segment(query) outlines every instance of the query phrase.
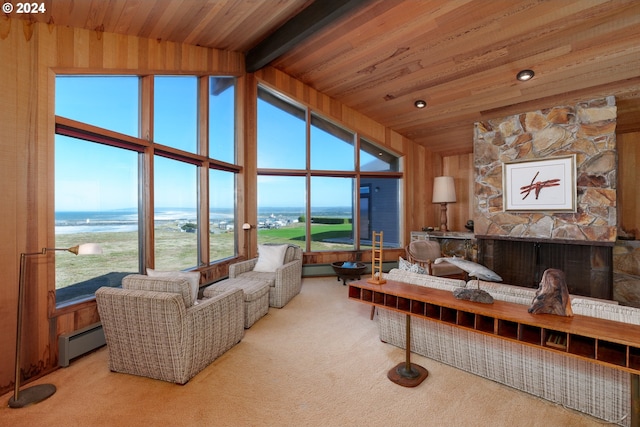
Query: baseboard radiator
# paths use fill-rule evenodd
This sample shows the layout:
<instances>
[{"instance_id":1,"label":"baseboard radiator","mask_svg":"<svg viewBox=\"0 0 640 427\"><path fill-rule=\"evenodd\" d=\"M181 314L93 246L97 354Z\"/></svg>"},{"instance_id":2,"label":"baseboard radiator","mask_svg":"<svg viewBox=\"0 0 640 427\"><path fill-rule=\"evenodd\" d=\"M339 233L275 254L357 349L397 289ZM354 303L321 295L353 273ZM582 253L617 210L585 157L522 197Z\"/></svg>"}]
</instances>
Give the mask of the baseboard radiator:
<instances>
[{"instance_id":1,"label":"baseboard radiator","mask_svg":"<svg viewBox=\"0 0 640 427\"><path fill-rule=\"evenodd\" d=\"M76 331L66 334L59 335L59 366L63 367L67 367L72 359L82 355L100 347L106 344L102 323L98 322Z\"/></svg>"}]
</instances>

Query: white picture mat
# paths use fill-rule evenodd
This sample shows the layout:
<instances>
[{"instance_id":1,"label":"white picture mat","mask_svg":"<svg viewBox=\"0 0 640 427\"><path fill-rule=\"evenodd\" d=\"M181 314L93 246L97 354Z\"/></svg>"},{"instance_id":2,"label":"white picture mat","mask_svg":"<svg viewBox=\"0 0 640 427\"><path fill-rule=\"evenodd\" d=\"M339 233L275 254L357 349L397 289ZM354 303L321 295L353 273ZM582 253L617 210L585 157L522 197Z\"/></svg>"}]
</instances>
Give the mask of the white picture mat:
<instances>
[{"instance_id":1,"label":"white picture mat","mask_svg":"<svg viewBox=\"0 0 640 427\"><path fill-rule=\"evenodd\" d=\"M542 160L503 163L503 202L505 211L533 211L574 212L576 195L575 170L575 155L559 157ZM532 188L527 196L527 187ZM537 199L536 190L538 190Z\"/></svg>"}]
</instances>

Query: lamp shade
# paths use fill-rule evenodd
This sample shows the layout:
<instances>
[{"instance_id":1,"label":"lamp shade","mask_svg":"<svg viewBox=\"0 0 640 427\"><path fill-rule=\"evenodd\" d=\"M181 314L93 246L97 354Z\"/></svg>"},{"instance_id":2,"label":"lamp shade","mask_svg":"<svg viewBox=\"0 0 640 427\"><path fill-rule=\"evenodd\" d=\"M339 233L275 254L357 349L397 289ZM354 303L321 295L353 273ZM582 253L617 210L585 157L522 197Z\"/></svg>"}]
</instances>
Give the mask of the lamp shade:
<instances>
[{"instance_id":1,"label":"lamp shade","mask_svg":"<svg viewBox=\"0 0 640 427\"><path fill-rule=\"evenodd\" d=\"M102 254L102 249L100 245L95 243L86 243L78 246L78 250L77 255L97 255Z\"/></svg>"},{"instance_id":2,"label":"lamp shade","mask_svg":"<svg viewBox=\"0 0 640 427\"><path fill-rule=\"evenodd\" d=\"M451 203L456 202L456 198L454 182L454 178L450 176L441 176L439 177L435 177L434 181L433 196L432 203Z\"/></svg>"}]
</instances>

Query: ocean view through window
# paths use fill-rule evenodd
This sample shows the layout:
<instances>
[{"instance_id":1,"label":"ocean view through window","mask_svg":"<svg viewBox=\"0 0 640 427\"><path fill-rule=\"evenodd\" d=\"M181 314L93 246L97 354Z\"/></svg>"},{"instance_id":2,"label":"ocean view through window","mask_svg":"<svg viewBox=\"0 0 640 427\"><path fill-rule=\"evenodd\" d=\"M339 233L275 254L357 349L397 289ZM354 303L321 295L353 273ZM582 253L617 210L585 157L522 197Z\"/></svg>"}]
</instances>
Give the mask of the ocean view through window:
<instances>
[{"instance_id":1,"label":"ocean view through window","mask_svg":"<svg viewBox=\"0 0 640 427\"><path fill-rule=\"evenodd\" d=\"M94 242L102 245L103 255L99 257L56 257L55 270L56 307L91 298L99 286L119 286L124 274L144 273L147 267L163 270L188 270L234 256L237 252L235 235L236 217L235 182L240 167L235 166L235 78L224 76L140 76L58 75L56 79L55 192L55 247L69 247L79 243ZM154 95L141 89L143 80L154 90Z\"/></svg>"},{"instance_id":2,"label":"ocean view through window","mask_svg":"<svg viewBox=\"0 0 640 427\"><path fill-rule=\"evenodd\" d=\"M105 256L95 257L74 257L56 256L56 298L68 302L86 297L86 292L92 293L98 284L107 285L118 282L126 274L139 272L139 258L138 177L138 156L137 152L56 134L55 203L55 231L56 247L64 248L88 242L101 244ZM64 166L69 161L75 161L75 166L71 168Z\"/></svg>"},{"instance_id":3,"label":"ocean view through window","mask_svg":"<svg viewBox=\"0 0 640 427\"><path fill-rule=\"evenodd\" d=\"M256 227L257 243L295 243L307 251L354 251L370 248L372 231L385 231L384 247L400 247L402 175L400 157L370 139L289 98L259 85L258 91L255 153L242 153L242 164L237 164L238 143L236 129L242 129L236 121L236 78L227 76L56 76L55 195L55 246L66 247L91 241L103 245L103 256L78 259L55 257L56 302L80 301L91 297L99 285L118 286L123 274L146 273L146 269L219 271L208 266L238 256L239 216ZM257 190L254 194L250 177L240 176L253 158L257 169ZM242 208L254 204L246 198L255 197L255 212L238 212L238 188L244 198ZM81 288L71 299L64 295Z\"/></svg>"},{"instance_id":4,"label":"ocean view through window","mask_svg":"<svg viewBox=\"0 0 640 427\"><path fill-rule=\"evenodd\" d=\"M156 206L169 206L173 208L154 209L154 233L155 269L170 271L180 270L198 266L198 230L200 226L200 221L197 212L197 171L194 165L162 157L156 156L154 160L154 194ZM176 214L183 214L188 212L192 214L176 218Z\"/></svg>"}]
</instances>

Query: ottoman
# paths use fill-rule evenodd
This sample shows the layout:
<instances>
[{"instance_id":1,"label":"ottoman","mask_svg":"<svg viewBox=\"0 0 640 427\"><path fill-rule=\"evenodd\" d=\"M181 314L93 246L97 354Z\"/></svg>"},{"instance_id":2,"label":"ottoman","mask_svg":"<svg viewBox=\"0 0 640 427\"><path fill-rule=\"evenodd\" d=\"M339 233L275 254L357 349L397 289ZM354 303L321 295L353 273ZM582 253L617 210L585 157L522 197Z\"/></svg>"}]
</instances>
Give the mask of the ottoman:
<instances>
[{"instance_id":1,"label":"ottoman","mask_svg":"<svg viewBox=\"0 0 640 427\"><path fill-rule=\"evenodd\" d=\"M267 314L269 307L269 282L255 279L237 278L229 278L211 285L204 289L203 294L204 298L209 298L230 289L242 289L244 294L244 327L249 328L258 320L262 317Z\"/></svg>"}]
</instances>

